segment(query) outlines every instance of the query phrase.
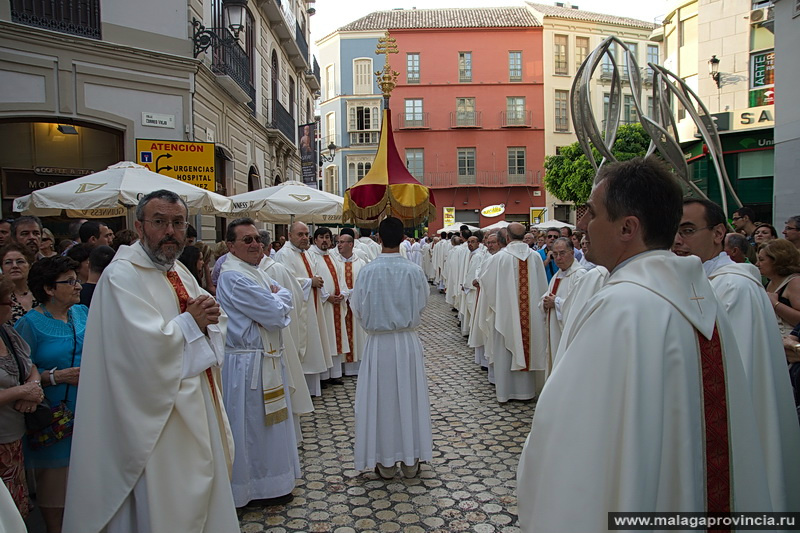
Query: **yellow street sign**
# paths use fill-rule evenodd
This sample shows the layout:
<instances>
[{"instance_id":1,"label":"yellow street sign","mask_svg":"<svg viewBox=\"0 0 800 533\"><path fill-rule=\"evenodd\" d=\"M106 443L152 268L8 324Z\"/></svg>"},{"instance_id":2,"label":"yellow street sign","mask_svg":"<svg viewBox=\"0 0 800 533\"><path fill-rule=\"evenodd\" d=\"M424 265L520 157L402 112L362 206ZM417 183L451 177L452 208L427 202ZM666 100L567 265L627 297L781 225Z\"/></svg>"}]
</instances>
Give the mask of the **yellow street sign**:
<instances>
[{"instance_id":1,"label":"yellow street sign","mask_svg":"<svg viewBox=\"0 0 800 533\"><path fill-rule=\"evenodd\" d=\"M194 185L207 190L215 191L214 143L189 142L146 139L136 139L137 162L150 170Z\"/></svg>"}]
</instances>

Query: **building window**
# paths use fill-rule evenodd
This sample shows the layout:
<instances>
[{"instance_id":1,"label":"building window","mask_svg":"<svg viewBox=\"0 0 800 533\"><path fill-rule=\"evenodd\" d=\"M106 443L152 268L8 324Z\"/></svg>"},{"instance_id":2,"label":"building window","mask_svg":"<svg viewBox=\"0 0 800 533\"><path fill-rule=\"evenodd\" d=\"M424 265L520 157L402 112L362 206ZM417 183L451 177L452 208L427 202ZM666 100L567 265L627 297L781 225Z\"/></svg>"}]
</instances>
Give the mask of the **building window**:
<instances>
[{"instance_id":1,"label":"building window","mask_svg":"<svg viewBox=\"0 0 800 533\"><path fill-rule=\"evenodd\" d=\"M338 168L334 165L326 167L325 171L324 190L333 194L339 195Z\"/></svg>"},{"instance_id":2,"label":"building window","mask_svg":"<svg viewBox=\"0 0 800 533\"><path fill-rule=\"evenodd\" d=\"M568 36L564 35L554 35L554 55L555 75L568 75L567 56L568 58Z\"/></svg>"},{"instance_id":3,"label":"building window","mask_svg":"<svg viewBox=\"0 0 800 533\"><path fill-rule=\"evenodd\" d=\"M377 103L374 105L358 105L348 106L348 129L350 140L350 145L365 144L378 144L380 125L380 109Z\"/></svg>"},{"instance_id":4,"label":"building window","mask_svg":"<svg viewBox=\"0 0 800 533\"><path fill-rule=\"evenodd\" d=\"M85 0L73 2L54 2L50 0L11 0L11 20L14 22L60 32L96 39L101 39L101 31L100 0Z\"/></svg>"},{"instance_id":5,"label":"building window","mask_svg":"<svg viewBox=\"0 0 800 533\"><path fill-rule=\"evenodd\" d=\"M477 126L477 119L475 107L475 98L456 98L456 126Z\"/></svg>"},{"instance_id":6,"label":"building window","mask_svg":"<svg viewBox=\"0 0 800 533\"><path fill-rule=\"evenodd\" d=\"M646 109L647 116L656 120L655 114L654 99L653 97L649 96L647 98L647 111Z\"/></svg>"},{"instance_id":7,"label":"building window","mask_svg":"<svg viewBox=\"0 0 800 533\"><path fill-rule=\"evenodd\" d=\"M609 115L610 105L610 93L604 93L603 98L603 128L605 128L605 124L608 119Z\"/></svg>"},{"instance_id":8,"label":"building window","mask_svg":"<svg viewBox=\"0 0 800 533\"><path fill-rule=\"evenodd\" d=\"M646 61L649 63L659 64L659 49L657 45L651 45L647 44L647 56ZM652 69L648 69L648 73L652 76Z\"/></svg>"},{"instance_id":9,"label":"building window","mask_svg":"<svg viewBox=\"0 0 800 533\"><path fill-rule=\"evenodd\" d=\"M407 168L411 174L421 182L423 181L424 173L424 149L420 148L409 148L405 150Z\"/></svg>"},{"instance_id":10,"label":"building window","mask_svg":"<svg viewBox=\"0 0 800 533\"><path fill-rule=\"evenodd\" d=\"M525 97L507 97L506 118L506 125L514 126L515 125L525 125L526 114L525 103Z\"/></svg>"},{"instance_id":11,"label":"building window","mask_svg":"<svg viewBox=\"0 0 800 533\"><path fill-rule=\"evenodd\" d=\"M746 152L738 154L739 170L738 175L738 179L744 179L766 177L770 177L774 176L774 154L772 150L761 150L763 151Z\"/></svg>"},{"instance_id":12,"label":"building window","mask_svg":"<svg viewBox=\"0 0 800 533\"><path fill-rule=\"evenodd\" d=\"M509 177L516 176L524 176L526 169L526 151L525 147L508 147L507 151L508 171Z\"/></svg>"},{"instance_id":13,"label":"building window","mask_svg":"<svg viewBox=\"0 0 800 533\"><path fill-rule=\"evenodd\" d=\"M407 83L420 83L420 53L407 53Z\"/></svg>"},{"instance_id":14,"label":"building window","mask_svg":"<svg viewBox=\"0 0 800 533\"><path fill-rule=\"evenodd\" d=\"M633 95L624 95L623 102L623 124L633 124L638 122L636 110L634 104Z\"/></svg>"},{"instance_id":15,"label":"building window","mask_svg":"<svg viewBox=\"0 0 800 533\"><path fill-rule=\"evenodd\" d=\"M405 99L405 121L404 123L405 127L424 127L423 99Z\"/></svg>"},{"instance_id":16,"label":"building window","mask_svg":"<svg viewBox=\"0 0 800 533\"><path fill-rule=\"evenodd\" d=\"M325 99L327 100L332 99L335 95L335 86L334 69L334 65L332 64L326 67L325 72Z\"/></svg>"},{"instance_id":17,"label":"building window","mask_svg":"<svg viewBox=\"0 0 800 533\"><path fill-rule=\"evenodd\" d=\"M324 150L332 142L338 145L336 137L336 116L334 112L325 114L325 126L326 136L322 143Z\"/></svg>"},{"instance_id":18,"label":"building window","mask_svg":"<svg viewBox=\"0 0 800 533\"><path fill-rule=\"evenodd\" d=\"M459 183L475 183L476 171L475 172L476 165L475 161L476 157L476 152L475 148L458 148L457 151L458 179Z\"/></svg>"},{"instance_id":19,"label":"building window","mask_svg":"<svg viewBox=\"0 0 800 533\"><path fill-rule=\"evenodd\" d=\"M627 42L626 45L633 57L636 62L638 62L638 44L636 43ZM622 69L622 73L623 79L628 79L627 63L628 65L628 53L624 53L622 58L623 62Z\"/></svg>"},{"instance_id":20,"label":"building window","mask_svg":"<svg viewBox=\"0 0 800 533\"><path fill-rule=\"evenodd\" d=\"M365 58L367 59L356 59L354 62L353 78L354 94L372 94L372 59Z\"/></svg>"},{"instance_id":21,"label":"building window","mask_svg":"<svg viewBox=\"0 0 800 533\"><path fill-rule=\"evenodd\" d=\"M472 82L472 61L471 52L459 52L458 57L459 78L459 82Z\"/></svg>"},{"instance_id":22,"label":"building window","mask_svg":"<svg viewBox=\"0 0 800 533\"><path fill-rule=\"evenodd\" d=\"M601 78L611 78L617 56L616 51L616 43L612 42L609 47L607 51L603 56ZM615 59L613 64L609 54Z\"/></svg>"},{"instance_id":23,"label":"building window","mask_svg":"<svg viewBox=\"0 0 800 533\"><path fill-rule=\"evenodd\" d=\"M371 163L363 161L348 162L348 188L354 185L366 175L371 168Z\"/></svg>"},{"instance_id":24,"label":"building window","mask_svg":"<svg viewBox=\"0 0 800 533\"><path fill-rule=\"evenodd\" d=\"M576 37L575 47L576 49L576 73L580 66L585 60L589 53L589 47L590 39L587 37Z\"/></svg>"},{"instance_id":25,"label":"building window","mask_svg":"<svg viewBox=\"0 0 800 533\"><path fill-rule=\"evenodd\" d=\"M509 81L522 81L522 51L509 51Z\"/></svg>"},{"instance_id":26,"label":"building window","mask_svg":"<svg viewBox=\"0 0 800 533\"><path fill-rule=\"evenodd\" d=\"M568 122L568 99L569 91L563 90L555 90L555 131L561 132L565 132L569 131Z\"/></svg>"}]
</instances>

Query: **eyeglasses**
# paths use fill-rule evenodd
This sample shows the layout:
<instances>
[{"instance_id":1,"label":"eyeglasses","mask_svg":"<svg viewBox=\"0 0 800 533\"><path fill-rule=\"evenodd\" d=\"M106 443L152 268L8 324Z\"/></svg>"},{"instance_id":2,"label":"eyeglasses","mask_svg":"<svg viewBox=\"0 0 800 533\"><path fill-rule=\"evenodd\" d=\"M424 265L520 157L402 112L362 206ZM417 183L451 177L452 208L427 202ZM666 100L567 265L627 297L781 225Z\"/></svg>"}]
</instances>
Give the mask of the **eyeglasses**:
<instances>
[{"instance_id":1,"label":"eyeglasses","mask_svg":"<svg viewBox=\"0 0 800 533\"><path fill-rule=\"evenodd\" d=\"M188 225L188 222L184 220L174 220L170 221L165 219L153 219L149 220L144 220L144 222L148 222L155 228L159 230L166 229L170 224L175 231L182 231L186 229Z\"/></svg>"},{"instance_id":2,"label":"eyeglasses","mask_svg":"<svg viewBox=\"0 0 800 533\"><path fill-rule=\"evenodd\" d=\"M796 231L800 230L800 228L790 226L786 226L785 225L784 230L788 231L791 230Z\"/></svg>"},{"instance_id":3,"label":"eyeglasses","mask_svg":"<svg viewBox=\"0 0 800 533\"><path fill-rule=\"evenodd\" d=\"M248 245L253 243L255 241L260 243L260 238L254 236L248 235L239 240L242 240L240 241ZM236 243L236 240L232 241Z\"/></svg>"},{"instance_id":4,"label":"eyeglasses","mask_svg":"<svg viewBox=\"0 0 800 533\"><path fill-rule=\"evenodd\" d=\"M9 260L4 260L2 263L3 267L8 267L16 265L16 266L20 266L28 264L28 261L25 259L19 259L15 260L11 259L7 259Z\"/></svg>"},{"instance_id":5,"label":"eyeglasses","mask_svg":"<svg viewBox=\"0 0 800 533\"><path fill-rule=\"evenodd\" d=\"M53 283L58 284L66 284L71 286L75 286L76 284L80 284L80 281L76 278L71 278L66 280L56 281Z\"/></svg>"},{"instance_id":6,"label":"eyeglasses","mask_svg":"<svg viewBox=\"0 0 800 533\"><path fill-rule=\"evenodd\" d=\"M689 226L689 227L680 228L677 233L684 238L693 236L697 232L706 229L710 229L716 226L707 226L698 228Z\"/></svg>"},{"instance_id":7,"label":"eyeglasses","mask_svg":"<svg viewBox=\"0 0 800 533\"><path fill-rule=\"evenodd\" d=\"M742 219L742 217L737 216L733 216L731 220L735 222Z\"/></svg>"}]
</instances>

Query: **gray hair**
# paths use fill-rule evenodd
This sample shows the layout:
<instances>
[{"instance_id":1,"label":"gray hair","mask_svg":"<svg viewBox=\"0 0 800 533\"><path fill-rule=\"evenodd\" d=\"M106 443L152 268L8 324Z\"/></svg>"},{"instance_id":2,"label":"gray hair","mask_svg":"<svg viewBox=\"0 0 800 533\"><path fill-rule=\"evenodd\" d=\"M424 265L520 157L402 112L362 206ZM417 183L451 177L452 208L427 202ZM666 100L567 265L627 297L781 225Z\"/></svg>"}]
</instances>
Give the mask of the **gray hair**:
<instances>
[{"instance_id":1,"label":"gray hair","mask_svg":"<svg viewBox=\"0 0 800 533\"><path fill-rule=\"evenodd\" d=\"M568 249L574 250L574 244L570 238L566 237L560 237L553 242L553 247L557 243L561 242L566 244Z\"/></svg>"},{"instance_id":2,"label":"gray hair","mask_svg":"<svg viewBox=\"0 0 800 533\"><path fill-rule=\"evenodd\" d=\"M157 199L165 201L172 204L180 203L184 208L188 217L188 206L184 200L184 199L174 192L165 189L161 189L149 193L141 198L136 208L136 219L141 222L144 221L144 210L146 205L152 200Z\"/></svg>"},{"instance_id":3,"label":"gray hair","mask_svg":"<svg viewBox=\"0 0 800 533\"><path fill-rule=\"evenodd\" d=\"M262 230L259 230L260 241L263 245L268 246L271 242L271 235L269 231L264 229L260 229Z\"/></svg>"},{"instance_id":4,"label":"gray hair","mask_svg":"<svg viewBox=\"0 0 800 533\"><path fill-rule=\"evenodd\" d=\"M787 222L790 223L794 224L796 226L800 227L800 215L796 215L788 218Z\"/></svg>"},{"instance_id":5,"label":"gray hair","mask_svg":"<svg viewBox=\"0 0 800 533\"><path fill-rule=\"evenodd\" d=\"M13 220L10 227L10 233L13 238L16 239L16 234L18 226L23 225L34 223L37 225L40 231L42 230L43 226L40 218L34 215L25 215Z\"/></svg>"},{"instance_id":6,"label":"gray hair","mask_svg":"<svg viewBox=\"0 0 800 533\"><path fill-rule=\"evenodd\" d=\"M502 247L503 247L507 246L508 242L508 233L506 229L507 228L502 228L497 231L496 235L497 237L498 243Z\"/></svg>"}]
</instances>

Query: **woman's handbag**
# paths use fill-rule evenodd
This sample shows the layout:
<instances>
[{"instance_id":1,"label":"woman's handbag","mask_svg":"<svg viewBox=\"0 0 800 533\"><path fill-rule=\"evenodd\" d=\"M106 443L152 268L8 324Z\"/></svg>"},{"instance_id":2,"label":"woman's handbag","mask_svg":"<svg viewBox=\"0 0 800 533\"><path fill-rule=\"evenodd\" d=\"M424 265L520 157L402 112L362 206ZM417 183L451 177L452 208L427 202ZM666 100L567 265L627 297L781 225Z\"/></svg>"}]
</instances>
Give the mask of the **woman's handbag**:
<instances>
[{"instance_id":1,"label":"woman's handbag","mask_svg":"<svg viewBox=\"0 0 800 533\"><path fill-rule=\"evenodd\" d=\"M29 427L27 434L28 444L31 449L35 450L50 446L61 440L71 436L73 434L74 418L74 414L70 408L66 405L66 401L69 388L68 384L64 400L54 407L49 410L51 415L51 422L43 428L37 430L33 430ZM40 404L37 410L43 406Z\"/></svg>"},{"instance_id":2,"label":"woman's handbag","mask_svg":"<svg viewBox=\"0 0 800 533\"><path fill-rule=\"evenodd\" d=\"M26 428L30 431L37 431L47 427L52 423L53 417L50 405L46 398L39 403L34 411L29 413L24 413ZM15 359L19 372L19 377L20 383L22 386L25 382L24 368L10 340L6 331L0 326L0 336Z\"/></svg>"}]
</instances>

